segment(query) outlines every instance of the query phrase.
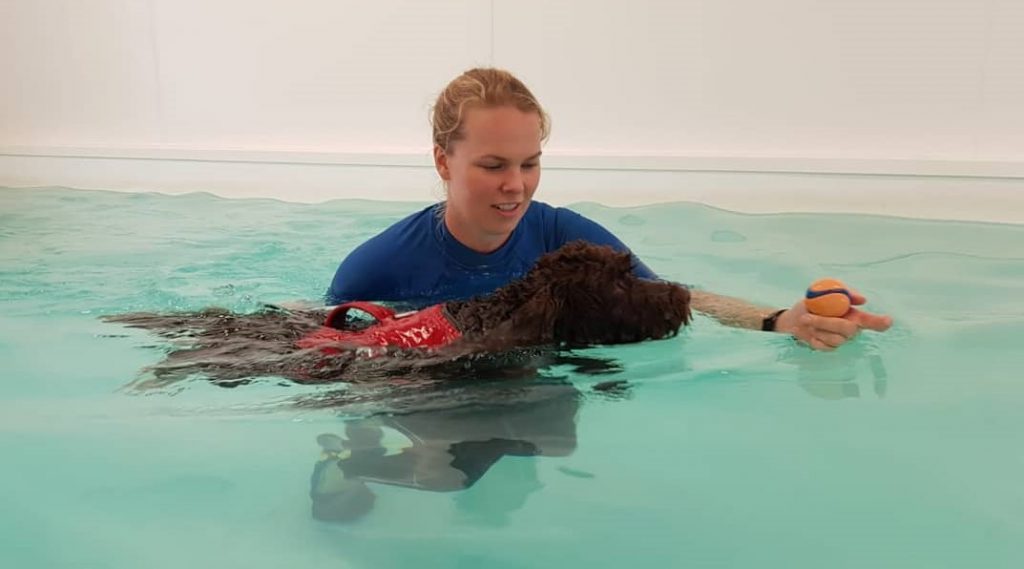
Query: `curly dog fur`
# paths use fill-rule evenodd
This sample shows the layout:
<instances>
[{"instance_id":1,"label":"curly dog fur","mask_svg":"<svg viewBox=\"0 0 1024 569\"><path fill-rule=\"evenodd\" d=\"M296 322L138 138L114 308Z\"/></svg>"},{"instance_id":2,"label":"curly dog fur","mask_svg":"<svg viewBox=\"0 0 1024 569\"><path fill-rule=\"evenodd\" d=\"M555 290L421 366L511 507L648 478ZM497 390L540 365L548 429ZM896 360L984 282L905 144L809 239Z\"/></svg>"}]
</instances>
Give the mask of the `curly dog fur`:
<instances>
[{"instance_id":1,"label":"curly dog fur","mask_svg":"<svg viewBox=\"0 0 1024 569\"><path fill-rule=\"evenodd\" d=\"M555 344L569 347L599 344L617 344L664 338L674 334L690 320L689 291L684 287L669 282L640 279L633 275L631 254L618 252L607 246L599 246L577 241L544 256L525 277L501 288L489 295L468 301L446 302L446 311L465 337L490 338L497 349L542 344Z\"/></svg>"},{"instance_id":2,"label":"curly dog fur","mask_svg":"<svg viewBox=\"0 0 1024 569\"><path fill-rule=\"evenodd\" d=\"M492 293L470 300L445 302L444 313L464 336L449 346L435 350L393 350L389 357L360 363L353 349L329 357L315 350L295 350L294 342L322 324L322 313L314 311L273 311L244 315L217 309L170 315L143 313L110 316L106 320L149 330L187 344L170 352L165 360L151 368L159 385L200 373L229 386L231 381L271 374L303 383L334 381L365 381L368 376L352 372L371 370L395 372L451 360L474 354L500 352L532 346L580 347L598 344L618 344L670 337L690 321L689 290L677 284L638 278L632 272L632 255L584 242L573 242L541 258L526 276Z\"/></svg>"}]
</instances>

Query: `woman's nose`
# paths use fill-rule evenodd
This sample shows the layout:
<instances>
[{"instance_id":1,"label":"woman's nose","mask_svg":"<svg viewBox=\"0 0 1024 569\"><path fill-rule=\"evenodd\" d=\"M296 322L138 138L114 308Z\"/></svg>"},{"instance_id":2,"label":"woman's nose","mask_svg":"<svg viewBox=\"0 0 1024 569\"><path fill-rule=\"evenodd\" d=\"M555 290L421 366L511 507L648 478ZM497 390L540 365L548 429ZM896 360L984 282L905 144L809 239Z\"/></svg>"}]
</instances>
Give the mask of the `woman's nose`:
<instances>
[{"instance_id":1,"label":"woman's nose","mask_svg":"<svg viewBox=\"0 0 1024 569\"><path fill-rule=\"evenodd\" d=\"M525 180L521 171L517 168L510 168L502 181L501 190L509 192L520 192L525 190Z\"/></svg>"}]
</instances>

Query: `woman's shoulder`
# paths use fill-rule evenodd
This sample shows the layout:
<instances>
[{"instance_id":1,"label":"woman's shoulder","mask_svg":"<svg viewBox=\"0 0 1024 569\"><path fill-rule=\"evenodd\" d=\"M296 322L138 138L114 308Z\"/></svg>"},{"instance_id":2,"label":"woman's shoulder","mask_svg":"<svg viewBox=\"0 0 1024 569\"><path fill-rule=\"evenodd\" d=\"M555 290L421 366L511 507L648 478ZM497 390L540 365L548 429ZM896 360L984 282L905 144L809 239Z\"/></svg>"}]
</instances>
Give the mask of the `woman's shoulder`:
<instances>
[{"instance_id":1,"label":"woman's shoulder","mask_svg":"<svg viewBox=\"0 0 1024 569\"><path fill-rule=\"evenodd\" d=\"M566 207L554 206L544 202L533 201L524 218L528 222L542 226L545 229L551 231L556 230L561 226L571 225L590 222L588 219L576 212Z\"/></svg>"},{"instance_id":2,"label":"woman's shoulder","mask_svg":"<svg viewBox=\"0 0 1024 569\"><path fill-rule=\"evenodd\" d=\"M565 208L553 206L545 202L543 202L534 200L530 202L530 206L526 213L526 217L545 218L558 215L561 210L565 210Z\"/></svg>"},{"instance_id":3,"label":"woman's shoulder","mask_svg":"<svg viewBox=\"0 0 1024 569\"><path fill-rule=\"evenodd\" d=\"M587 217L568 207L564 206L554 206L545 202L533 201L526 215L547 222L567 222L572 223L576 222L595 223Z\"/></svg>"},{"instance_id":4,"label":"woman's shoulder","mask_svg":"<svg viewBox=\"0 0 1024 569\"><path fill-rule=\"evenodd\" d=\"M374 237L388 236L387 235L408 233L410 231L420 231L427 232L432 231L437 222L441 219L441 208L443 204L439 203L434 203L410 214L389 226Z\"/></svg>"},{"instance_id":5,"label":"woman's shoulder","mask_svg":"<svg viewBox=\"0 0 1024 569\"><path fill-rule=\"evenodd\" d=\"M437 216L436 204L427 207L402 219L361 243L349 252L342 265L367 265L375 268L375 272L380 271L381 267L390 265L387 260L411 255L422 254L422 250L436 241L433 237Z\"/></svg>"},{"instance_id":6,"label":"woman's shoulder","mask_svg":"<svg viewBox=\"0 0 1024 569\"><path fill-rule=\"evenodd\" d=\"M420 267L425 259L436 259L437 242L433 235L436 215L435 206L430 206L395 223L351 250L338 267L328 294L329 300L336 302L355 299L365 299L382 300L391 299L408 279L411 268Z\"/></svg>"},{"instance_id":7,"label":"woman's shoulder","mask_svg":"<svg viewBox=\"0 0 1024 569\"><path fill-rule=\"evenodd\" d=\"M350 254L370 255L385 254L394 251L404 251L430 237L433 233L438 217L437 209L438 205L434 204L411 214L387 227L355 248Z\"/></svg>"},{"instance_id":8,"label":"woman's shoulder","mask_svg":"<svg viewBox=\"0 0 1024 569\"><path fill-rule=\"evenodd\" d=\"M532 217L533 222L542 226L547 233L559 235L565 237L581 237L594 231L603 229L598 223L567 207L553 206L543 202L533 202L527 213L527 217Z\"/></svg>"}]
</instances>

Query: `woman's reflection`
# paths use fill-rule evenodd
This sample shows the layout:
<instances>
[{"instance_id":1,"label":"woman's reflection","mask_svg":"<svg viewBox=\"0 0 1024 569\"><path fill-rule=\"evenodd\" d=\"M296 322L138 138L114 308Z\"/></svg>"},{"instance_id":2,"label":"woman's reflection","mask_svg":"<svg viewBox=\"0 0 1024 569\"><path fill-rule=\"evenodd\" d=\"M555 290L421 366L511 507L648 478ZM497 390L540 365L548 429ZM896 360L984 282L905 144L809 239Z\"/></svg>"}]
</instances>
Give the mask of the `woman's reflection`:
<instances>
[{"instance_id":1,"label":"woman's reflection","mask_svg":"<svg viewBox=\"0 0 1024 569\"><path fill-rule=\"evenodd\" d=\"M323 452L311 476L312 516L318 520L344 522L356 520L372 510L376 498L368 484L384 484L441 492L461 490L471 487L504 456L567 456L576 449L576 416L580 403L580 392L569 384L532 383L517 388L498 390L492 400L457 407L417 411L393 415L378 415L346 421L343 434L324 433L316 438ZM504 514L522 507L528 495L540 487L533 461L517 461L509 481L501 486L501 500L486 496L461 496L457 502L461 507L484 500L488 518L502 520Z\"/></svg>"}]
</instances>

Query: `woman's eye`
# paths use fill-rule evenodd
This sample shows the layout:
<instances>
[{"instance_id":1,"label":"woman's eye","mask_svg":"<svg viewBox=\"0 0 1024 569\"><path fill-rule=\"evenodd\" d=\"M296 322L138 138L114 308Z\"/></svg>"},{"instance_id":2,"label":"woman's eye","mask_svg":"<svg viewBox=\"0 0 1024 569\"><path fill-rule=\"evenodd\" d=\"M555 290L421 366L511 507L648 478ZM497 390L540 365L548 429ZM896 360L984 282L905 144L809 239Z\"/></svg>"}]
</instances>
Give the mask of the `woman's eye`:
<instances>
[{"instance_id":1,"label":"woman's eye","mask_svg":"<svg viewBox=\"0 0 1024 569\"><path fill-rule=\"evenodd\" d=\"M499 171L504 169L508 166L505 164L480 164L479 167L489 171ZM539 163L534 162L530 163L524 163L519 166L523 170L531 170L539 167Z\"/></svg>"}]
</instances>

